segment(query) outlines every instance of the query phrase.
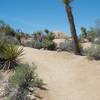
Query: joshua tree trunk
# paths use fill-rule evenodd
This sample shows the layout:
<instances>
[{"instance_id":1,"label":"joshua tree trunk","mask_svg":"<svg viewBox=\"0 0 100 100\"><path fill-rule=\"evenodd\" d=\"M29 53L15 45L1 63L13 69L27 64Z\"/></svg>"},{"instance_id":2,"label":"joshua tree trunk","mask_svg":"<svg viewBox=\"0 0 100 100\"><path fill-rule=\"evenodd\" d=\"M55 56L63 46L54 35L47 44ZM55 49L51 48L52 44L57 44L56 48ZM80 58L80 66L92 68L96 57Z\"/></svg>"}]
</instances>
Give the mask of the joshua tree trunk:
<instances>
[{"instance_id":1,"label":"joshua tree trunk","mask_svg":"<svg viewBox=\"0 0 100 100\"><path fill-rule=\"evenodd\" d=\"M65 6L66 11L68 18L70 26L70 30L72 35L73 44L74 42L75 54L76 54L80 55L81 53L80 49L77 35L75 27L74 20L71 8L69 4Z\"/></svg>"}]
</instances>

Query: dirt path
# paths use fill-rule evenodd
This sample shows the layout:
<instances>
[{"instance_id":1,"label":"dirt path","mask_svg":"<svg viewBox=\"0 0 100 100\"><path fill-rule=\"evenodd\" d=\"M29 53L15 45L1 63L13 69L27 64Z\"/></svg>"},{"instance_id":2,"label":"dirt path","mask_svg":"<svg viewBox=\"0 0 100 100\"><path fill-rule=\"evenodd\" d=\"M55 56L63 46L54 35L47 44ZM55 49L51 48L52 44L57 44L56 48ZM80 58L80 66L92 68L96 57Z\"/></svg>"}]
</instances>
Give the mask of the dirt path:
<instances>
[{"instance_id":1,"label":"dirt path","mask_svg":"<svg viewBox=\"0 0 100 100\"><path fill-rule=\"evenodd\" d=\"M39 74L44 80L48 85L48 88L49 90L45 96L44 100L100 100L100 61L96 62L97 61L89 61L84 57L77 56L64 52L60 53L48 51L38 50L26 47L25 50L25 55L23 60L26 62L30 63L35 62L35 63L38 67L38 72Z\"/></svg>"}]
</instances>

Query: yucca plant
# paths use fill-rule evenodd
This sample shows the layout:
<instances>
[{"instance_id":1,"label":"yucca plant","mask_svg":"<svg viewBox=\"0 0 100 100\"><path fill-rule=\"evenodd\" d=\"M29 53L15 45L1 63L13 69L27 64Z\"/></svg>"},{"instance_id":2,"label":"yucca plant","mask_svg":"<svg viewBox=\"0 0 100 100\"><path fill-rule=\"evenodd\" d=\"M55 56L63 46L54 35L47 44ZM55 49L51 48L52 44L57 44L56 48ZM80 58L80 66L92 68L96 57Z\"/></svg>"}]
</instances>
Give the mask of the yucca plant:
<instances>
[{"instance_id":1,"label":"yucca plant","mask_svg":"<svg viewBox=\"0 0 100 100\"><path fill-rule=\"evenodd\" d=\"M23 48L17 46L13 44L8 44L2 49L1 54L2 64L2 68L6 70L9 69L14 69L19 62L20 58L23 54L23 50L24 52Z\"/></svg>"}]
</instances>

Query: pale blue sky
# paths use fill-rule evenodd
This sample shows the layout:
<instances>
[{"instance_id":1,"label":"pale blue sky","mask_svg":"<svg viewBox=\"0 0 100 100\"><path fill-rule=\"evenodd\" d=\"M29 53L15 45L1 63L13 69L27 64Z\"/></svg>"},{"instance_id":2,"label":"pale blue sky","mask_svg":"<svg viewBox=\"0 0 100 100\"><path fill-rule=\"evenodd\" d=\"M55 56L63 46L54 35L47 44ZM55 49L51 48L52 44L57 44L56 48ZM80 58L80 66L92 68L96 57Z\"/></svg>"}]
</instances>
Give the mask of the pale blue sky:
<instances>
[{"instance_id":1,"label":"pale blue sky","mask_svg":"<svg viewBox=\"0 0 100 100\"><path fill-rule=\"evenodd\" d=\"M62 31L68 33L70 33L69 26L65 10L64 6L61 2L61 0L0 0L0 20L3 20L12 26L16 29L21 29L26 32L32 33L33 31L42 30L46 28L47 28L52 31ZM100 0L75 0L72 5L73 13L75 18L75 22L77 30L77 33L81 32L79 31L81 26L90 27L94 25L95 20L100 18L100 12L99 14L100 6Z\"/></svg>"}]
</instances>

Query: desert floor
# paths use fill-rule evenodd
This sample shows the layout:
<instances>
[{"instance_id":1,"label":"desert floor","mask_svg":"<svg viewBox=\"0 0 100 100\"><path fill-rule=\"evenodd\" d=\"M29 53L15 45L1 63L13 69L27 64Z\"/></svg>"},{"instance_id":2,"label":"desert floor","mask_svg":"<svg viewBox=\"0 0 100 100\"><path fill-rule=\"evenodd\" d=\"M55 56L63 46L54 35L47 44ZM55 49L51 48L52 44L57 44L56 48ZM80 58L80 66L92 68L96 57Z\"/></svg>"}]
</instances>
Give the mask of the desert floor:
<instances>
[{"instance_id":1,"label":"desert floor","mask_svg":"<svg viewBox=\"0 0 100 100\"><path fill-rule=\"evenodd\" d=\"M100 61L91 61L87 60L87 58L82 56L78 56L64 52L48 51L32 49L32 48L25 47L25 55L23 56L23 60L24 62L28 62L30 64L33 62L38 66L37 71L39 75L45 82L47 84L48 90L45 94L43 100L100 100Z\"/></svg>"}]
</instances>

